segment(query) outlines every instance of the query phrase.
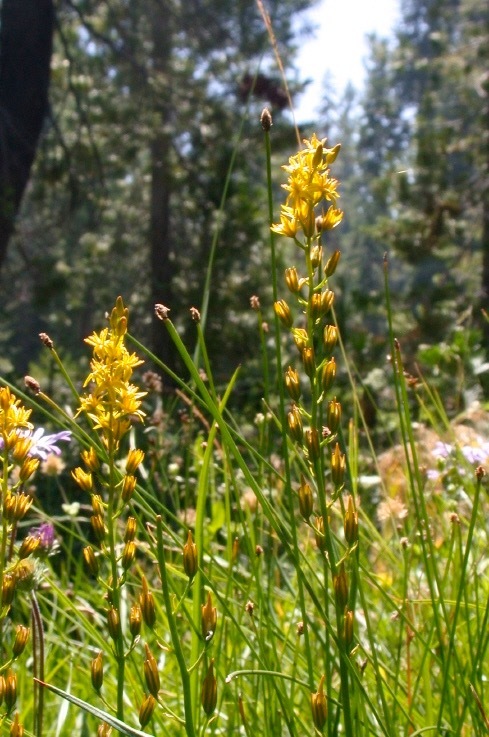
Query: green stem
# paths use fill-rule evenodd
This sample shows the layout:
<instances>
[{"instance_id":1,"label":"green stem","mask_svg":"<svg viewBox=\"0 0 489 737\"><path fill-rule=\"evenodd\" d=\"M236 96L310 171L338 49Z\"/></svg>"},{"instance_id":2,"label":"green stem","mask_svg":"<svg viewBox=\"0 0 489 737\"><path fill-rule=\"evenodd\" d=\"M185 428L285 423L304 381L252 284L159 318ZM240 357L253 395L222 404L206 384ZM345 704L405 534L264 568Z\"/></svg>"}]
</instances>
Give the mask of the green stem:
<instances>
[{"instance_id":1,"label":"green stem","mask_svg":"<svg viewBox=\"0 0 489 737\"><path fill-rule=\"evenodd\" d=\"M180 638L172 608L170 596L170 592L167 574L163 540L162 520L160 515L156 516L157 552L158 563L161 577L163 598L170 630L172 643L180 672L181 682L183 693L185 721L185 728L187 737L196 737L192 704L192 696L190 679L180 641Z\"/></svg>"}]
</instances>

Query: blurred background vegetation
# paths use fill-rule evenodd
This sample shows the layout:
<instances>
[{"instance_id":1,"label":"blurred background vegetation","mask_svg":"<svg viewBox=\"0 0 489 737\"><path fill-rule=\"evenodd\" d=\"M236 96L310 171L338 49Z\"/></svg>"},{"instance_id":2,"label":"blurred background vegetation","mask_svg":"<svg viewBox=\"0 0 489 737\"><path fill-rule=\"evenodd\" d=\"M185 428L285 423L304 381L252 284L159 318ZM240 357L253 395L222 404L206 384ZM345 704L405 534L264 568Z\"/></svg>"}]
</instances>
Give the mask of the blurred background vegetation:
<instances>
[{"instance_id":1,"label":"blurred background vegetation","mask_svg":"<svg viewBox=\"0 0 489 737\"><path fill-rule=\"evenodd\" d=\"M0 372L16 382L26 372L49 379L53 370L37 336L43 330L54 339L65 361L80 376L87 353L81 340L100 324L103 311L121 294L131 310L132 331L172 368L179 368L164 331L153 323L153 303L169 305L173 319L185 334L190 306L200 307L212 246L215 242L206 337L216 376L225 380L239 363L246 364L236 391L239 401L259 406L260 346L256 315L248 306L251 294L260 296L263 320L271 319L271 275L262 254L268 239L264 154L259 115L266 104L273 114L272 143L277 165L298 146L286 92L256 0L56 0L48 112L31 173L1 271ZM365 89L336 93L325 79L322 116L301 127L301 136L316 133L344 146L334 174L340 179L345 222L334 234L342 254L337 283L338 318L349 357L357 365L369 407L382 402L387 349L383 256L388 253L397 333L413 374L419 366L447 395L448 408L457 412L471 399L486 395L489 333L482 317L489 292L489 12L485 0L401 0L399 24L390 40L370 36ZM302 12L314 6L313 0L268 0L268 8L293 101L303 88L293 58L302 39L298 31ZM2 56L5 49L6 15L12 0L2 0ZM292 264L289 250L283 263Z\"/></svg>"}]
</instances>

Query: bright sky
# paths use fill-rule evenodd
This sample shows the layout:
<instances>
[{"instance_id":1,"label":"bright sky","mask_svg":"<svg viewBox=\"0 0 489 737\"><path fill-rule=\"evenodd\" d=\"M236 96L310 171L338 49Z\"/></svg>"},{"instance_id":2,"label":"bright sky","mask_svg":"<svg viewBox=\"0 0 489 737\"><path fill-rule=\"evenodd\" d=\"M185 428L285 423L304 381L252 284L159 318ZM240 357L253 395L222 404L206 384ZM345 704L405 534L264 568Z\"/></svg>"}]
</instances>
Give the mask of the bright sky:
<instances>
[{"instance_id":1,"label":"bright sky","mask_svg":"<svg viewBox=\"0 0 489 737\"><path fill-rule=\"evenodd\" d=\"M322 92L322 83L326 73L330 72L333 76L337 90L341 92L350 80L357 89L363 85L364 77L364 61L367 51L365 35L374 31L382 37L389 36L398 17L399 0L321 0L307 15L314 25L319 26L310 39L303 38L303 47L298 56L297 62L303 79L312 79L307 90L298 101L296 113L298 122L314 119Z\"/></svg>"}]
</instances>

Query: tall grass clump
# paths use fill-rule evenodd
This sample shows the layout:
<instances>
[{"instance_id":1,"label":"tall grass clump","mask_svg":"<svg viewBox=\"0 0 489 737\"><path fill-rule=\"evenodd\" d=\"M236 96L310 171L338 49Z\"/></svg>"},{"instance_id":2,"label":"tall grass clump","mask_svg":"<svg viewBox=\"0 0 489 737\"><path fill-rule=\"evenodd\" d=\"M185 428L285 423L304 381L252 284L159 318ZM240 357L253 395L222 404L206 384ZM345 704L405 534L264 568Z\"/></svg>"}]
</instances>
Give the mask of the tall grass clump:
<instances>
[{"instance_id":1,"label":"tall grass clump","mask_svg":"<svg viewBox=\"0 0 489 737\"><path fill-rule=\"evenodd\" d=\"M204 338L209 293L203 296L204 311L192 306L196 347L186 347L172 318L171 305L158 304L154 308L184 367L181 376L173 373L129 332L127 307L119 296L105 326L85 340L92 353L89 372L80 389L67 373L51 338L41 338L72 394L70 407L43 393L41 378L28 380L31 397L3 383L0 395L2 473L0 571L0 715L2 729L13 736L57 737L61 735L220 735L389 737L418 734L480 736L488 734L488 648L489 644L488 509L481 448L465 452L437 394L422 379L412 380L404 370L400 344L394 337L386 266L386 330L392 342L389 369L398 430L390 451L398 482L391 485L354 401L342 402L337 374L353 374L334 316L334 277L341 253L329 246L329 232L340 223L339 184L331 173L340 149L312 135L285 166L285 195L278 220L273 215L271 114L264 110L261 120L269 185L270 255L274 310L251 298L258 317L257 342L263 370L263 399L252 431L230 407L240 370L218 387ZM60 431L45 447L70 439L75 454L69 474L55 476L61 509L44 511L40 491L45 470L35 453L37 432L26 404ZM428 455L410 413L414 403L444 453ZM170 397L161 398L161 374L169 375L175 388ZM377 468L375 496L363 482ZM282 244L289 260L283 275L278 271ZM142 372L143 361L151 361L154 370ZM262 328L264 319L273 324L270 335Z\"/></svg>"}]
</instances>

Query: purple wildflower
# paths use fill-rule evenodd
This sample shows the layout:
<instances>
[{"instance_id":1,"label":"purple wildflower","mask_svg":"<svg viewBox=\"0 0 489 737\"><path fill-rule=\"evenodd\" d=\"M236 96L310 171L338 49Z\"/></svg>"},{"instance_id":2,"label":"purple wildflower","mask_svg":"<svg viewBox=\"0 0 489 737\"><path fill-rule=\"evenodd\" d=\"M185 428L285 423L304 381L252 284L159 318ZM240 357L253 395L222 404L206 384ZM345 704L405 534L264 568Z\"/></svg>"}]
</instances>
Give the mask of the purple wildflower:
<instances>
[{"instance_id":1,"label":"purple wildflower","mask_svg":"<svg viewBox=\"0 0 489 737\"><path fill-rule=\"evenodd\" d=\"M71 440L72 432L64 430L54 434L44 435L45 431L44 428L37 428L32 435L29 434L32 440L32 445L29 452L29 456L34 456L44 460L52 453L58 456L61 455L61 450L57 445L58 442L63 441L69 442Z\"/></svg>"},{"instance_id":2,"label":"purple wildflower","mask_svg":"<svg viewBox=\"0 0 489 737\"><path fill-rule=\"evenodd\" d=\"M54 527L52 523L48 522L44 522L38 527L31 529L30 533L34 538L39 540L40 547L44 553L49 553L53 549L56 540Z\"/></svg>"}]
</instances>

